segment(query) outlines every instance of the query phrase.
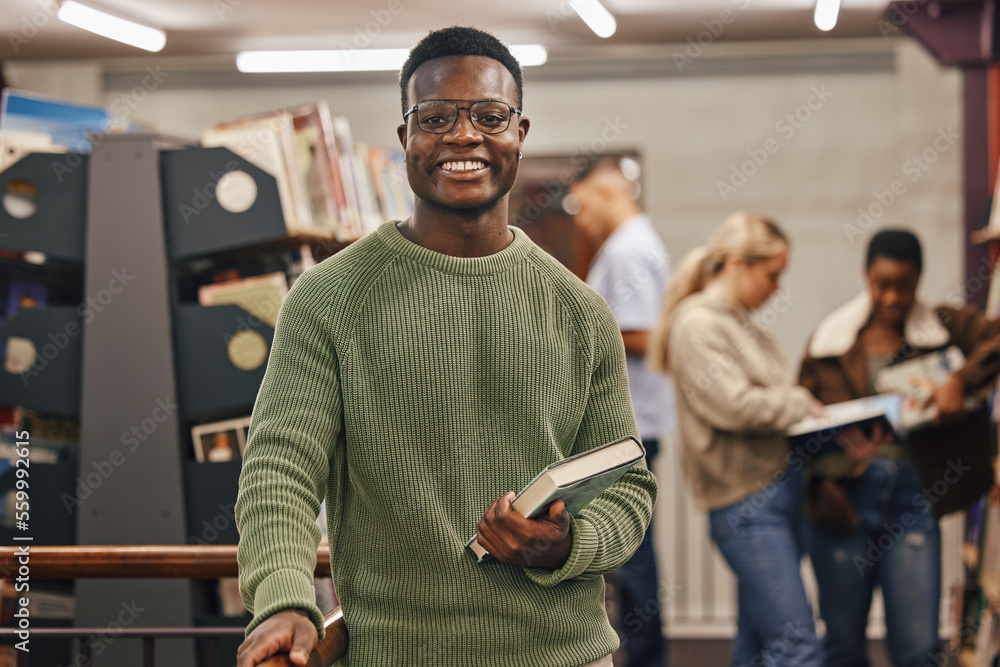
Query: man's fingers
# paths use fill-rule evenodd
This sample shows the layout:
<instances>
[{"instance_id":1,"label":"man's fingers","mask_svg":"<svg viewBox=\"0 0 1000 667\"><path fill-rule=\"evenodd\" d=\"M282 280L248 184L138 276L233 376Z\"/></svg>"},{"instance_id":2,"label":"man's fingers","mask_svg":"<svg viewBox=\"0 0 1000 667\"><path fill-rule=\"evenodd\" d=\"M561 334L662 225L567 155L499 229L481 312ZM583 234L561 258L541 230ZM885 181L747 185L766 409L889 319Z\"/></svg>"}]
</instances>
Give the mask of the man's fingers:
<instances>
[{"instance_id":1,"label":"man's fingers","mask_svg":"<svg viewBox=\"0 0 1000 667\"><path fill-rule=\"evenodd\" d=\"M561 529L569 522L569 515L566 511L565 504L563 500L558 500L550 505L548 513L548 518L550 521Z\"/></svg>"},{"instance_id":2,"label":"man's fingers","mask_svg":"<svg viewBox=\"0 0 1000 667\"><path fill-rule=\"evenodd\" d=\"M503 517L510 509L510 501L514 495L510 492L507 493L496 499L491 506L490 510L486 511L488 516L491 512L494 518L501 521Z\"/></svg>"},{"instance_id":3,"label":"man's fingers","mask_svg":"<svg viewBox=\"0 0 1000 667\"><path fill-rule=\"evenodd\" d=\"M289 655L290 660L295 664L300 665L305 665L316 642L316 638L305 632L298 632L295 636L293 645Z\"/></svg>"}]
</instances>

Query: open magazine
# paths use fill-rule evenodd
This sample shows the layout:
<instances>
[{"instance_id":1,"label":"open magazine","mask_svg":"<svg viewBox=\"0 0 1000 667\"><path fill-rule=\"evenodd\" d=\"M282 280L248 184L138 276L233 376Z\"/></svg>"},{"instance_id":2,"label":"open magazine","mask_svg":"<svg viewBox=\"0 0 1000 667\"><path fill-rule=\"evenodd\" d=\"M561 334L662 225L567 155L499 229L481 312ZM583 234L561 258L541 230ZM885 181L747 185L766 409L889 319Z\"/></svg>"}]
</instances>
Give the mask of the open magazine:
<instances>
[{"instance_id":1,"label":"open magazine","mask_svg":"<svg viewBox=\"0 0 1000 667\"><path fill-rule=\"evenodd\" d=\"M883 432L893 432L898 436L903 432L900 417L902 398L893 394L881 394L824 406L826 414L822 417L806 417L790 427L786 434L793 445L805 445L812 454L840 449L835 440L836 435L847 428L856 427L861 428L868 436L872 434L877 424L881 424Z\"/></svg>"},{"instance_id":2,"label":"open magazine","mask_svg":"<svg viewBox=\"0 0 1000 667\"><path fill-rule=\"evenodd\" d=\"M945 383L953 374L965 365L965 357L957 345L942 349L883 369L875 376L875 387L881 393L892 393L900 396L902 400L900 418L902 427L907 431L921 428L929 425L937 414L937 407L933 405L920 409L935 387ZM984 398L971 396L965 399L965 411L975 410L983 404Z\"/></svg>"}]
</instances>

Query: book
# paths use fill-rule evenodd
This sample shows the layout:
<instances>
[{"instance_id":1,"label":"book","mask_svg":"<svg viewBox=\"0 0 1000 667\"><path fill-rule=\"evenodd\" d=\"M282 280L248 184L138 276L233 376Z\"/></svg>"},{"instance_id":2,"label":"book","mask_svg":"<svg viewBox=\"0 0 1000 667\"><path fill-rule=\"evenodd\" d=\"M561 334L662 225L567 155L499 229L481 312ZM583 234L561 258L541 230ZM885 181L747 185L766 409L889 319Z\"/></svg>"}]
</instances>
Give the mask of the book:
<instances>
[{"instance_id":1,"label":"book","mask_svg":"<svg viewBox=\"0 0 1000 667\"><path fill-rule=\"evenodd\" d=\"M66 153L65 147L52 143L50 134L43 132L16 132L0 130L0 173L8 168L25 156L32 153Z\"/></svg>"},{"instance_id":2,"label":"book","mask_svg":"<svg viewBox=\"0 0 1000 667\"><path fill-rule=\"evenodd\" d=\"M199 303L204 306L235 304L271 327L275 328L281 304L288 291L287 275L283 272L276 272L268 274L201 286L198 291Z\"/></svg>"},{"instance_id":3,"label":"book","mask_svg":"<svg viewBox=\"0 0 1000 667\"><path fill-rule=\"evenodd\" d=\"M964 366L965 358L961 350L956 346L950 347L923 355L888 367L878 372L874 381L876 389L881 393L896 393L902 398L901 413L901 425L904 430L909 431L925 427L932 422L937 413L937 407L933 405L921 409L921 405L930 395L934 388L946 382L953 374ZM965 411L973 411L983 404L984 400L977 396L968 396L965 401Z\"/></svg>"},{"instance_id":4,"label":"book","mask_svg":"<svg viewBox=\"0 0 1000 667\"><path fill-rule=\"evenodd\" d=\"M196 425L192 427L191 434L196 460L200 462L221 462L237 460L241 459L245 450L248 431L251 417L246 417Z\"/></svg>"},{"instance_id":5,"label":"book","mask_svg":"<svg viewBox=\"0 0 1000 667\"><path fill-rule=\"evenodd\" d=\"M309 231L314 228L303 175L298 168L296 155L294 126L291 114L282 111L247 117L215 125L204 131L201 137L201 145L205 147L223 146L270 174L276 179L280 202L286 228L291 233Z\"/></svg>"},{"instance_id":6,"label":"book","mask_svg":"<svg viewBox=\"0 0 1000 667\"><path fill-rule=\"evenodd\" d=\"M575 514L621 477L628 469L645 456L645 452L640 442L632 436L623 439L602 445L551 464L542 470L516 495L511 504L513 509L526 518L532 518L544 512L550 504L562 499L569 514ZM493 558L479 543L475 533L466 545L478 558L481 563Z\"/></svg>"},{"instance_id":7,"label":"book","mask_svg":"<svg viewBox=\"0 0 1000 667\"><path fill-rule=\"evenodd\" d=\"M824 417L809 416L795 423L785 433L793 446L804 445L811 455L841 450L835 439L837 434L850 427L860 427L869 437L877 424L881 424L884 432L891 431L897 435L901 435L900 413L902 398L892 394L882 394L823 406L826 412Z\"/></svg>"}]
</instances>

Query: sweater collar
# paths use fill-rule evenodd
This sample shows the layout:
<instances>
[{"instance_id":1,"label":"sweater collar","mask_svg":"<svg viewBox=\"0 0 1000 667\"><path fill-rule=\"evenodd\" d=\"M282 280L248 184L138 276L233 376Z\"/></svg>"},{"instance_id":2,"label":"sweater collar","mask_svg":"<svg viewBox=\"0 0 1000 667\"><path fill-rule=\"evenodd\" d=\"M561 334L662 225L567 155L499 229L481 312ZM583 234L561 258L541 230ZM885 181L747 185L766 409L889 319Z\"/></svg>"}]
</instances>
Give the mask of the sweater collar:
<instances>
[{"instance_id":1,"label":"sweater collar","mask_svg":"<svg viewBox=\"0 0 1000 667\"><path fill-rule=\"evenodd\" d=\"M514 266L530 254L536 246L520 228L509 226L515 239L503 250L488 256L471 258L451 256L428 249L405 238L396 226L399 221L390 221L381 225L373 234L393 252L426 266L443 272L462 275L486 275L500 273Z\"/></svg>"},{"instance_id":2,"label":"sweater collar","mask_svg":"<svg viewBox=\"0 0 1000 667\"><path fill-rule=\"evenodd\" d=\"M814 358L839 357L847 353L855 344L861 330L869 321L872 311L872 304L870 293L866 290L826 317L817 328L810 341L808 349L809 356ZM940 347L948 343L949 337L948 331L940 322L931 308L918 299L911 308L904 322L904 339L915 347L927 349Z\"/></svg>"}]
</instances>

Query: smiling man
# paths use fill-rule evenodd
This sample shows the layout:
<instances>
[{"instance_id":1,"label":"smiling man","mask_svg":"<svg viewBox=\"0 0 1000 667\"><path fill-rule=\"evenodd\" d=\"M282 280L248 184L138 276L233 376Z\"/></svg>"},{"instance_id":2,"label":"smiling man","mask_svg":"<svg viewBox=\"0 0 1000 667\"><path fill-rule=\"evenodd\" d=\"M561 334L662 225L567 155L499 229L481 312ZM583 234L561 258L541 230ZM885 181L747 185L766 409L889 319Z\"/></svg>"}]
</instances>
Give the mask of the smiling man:
<instances>
[{"instance_id":1,"label":"smiling man","mask_svg":"<svg viewBox=\"0 0 1000 667\"><path fill-rule=\"evenodd\" d=\"M254 409L237 501L241 593L254 615L237 665L247 667L283 649L302 665L322 626L312 587L319 504L326 499L332 570L350 635L348 662L353 665L556 666L609 665L618 640L605 615L602 574L625 563L641 542L656 495L655 479L640 463L577 515L570 518L559 500L540 519L525 519L510 508L512 495L549 463L637 432L630 403L622 339L610 309L599 296L507 222L508 199L530 122L521 115L521 69L506 47L487 32L455 27L430 33L412 51L400 74L403 122L398 131L416 204L411 219L387 224L303 275L287 296L278 319L268 368ZM475 531L496 560L482 565L464 545Z\"/></svg>"}]
</instances>

